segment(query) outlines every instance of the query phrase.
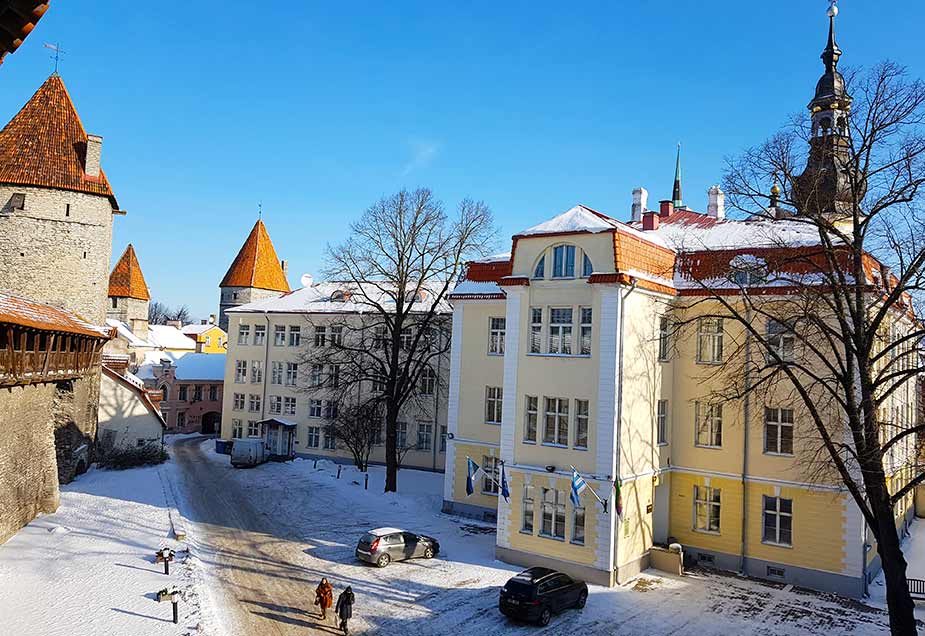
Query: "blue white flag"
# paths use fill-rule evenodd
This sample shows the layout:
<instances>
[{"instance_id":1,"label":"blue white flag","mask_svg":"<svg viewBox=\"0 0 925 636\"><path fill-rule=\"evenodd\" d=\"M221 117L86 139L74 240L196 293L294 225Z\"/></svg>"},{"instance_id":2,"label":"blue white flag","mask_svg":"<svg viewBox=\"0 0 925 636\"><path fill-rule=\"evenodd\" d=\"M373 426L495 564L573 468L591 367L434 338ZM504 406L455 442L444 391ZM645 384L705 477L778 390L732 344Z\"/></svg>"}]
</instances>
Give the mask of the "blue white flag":
<instances>
[{"instance_id":1,"label":"blue white flag","mask_svg":"<svg viewBox=\"0 0 925 636\"><path fill-rule=\"evenodd\" d=\"M510 494L508 484L506 477L505 466L503 462L501 463L500 484L500 493L507 503L509 501Z\"/></svg>"},{"instance_id":2,"label":"blue white flag","mask_svg":"<svg viewBox=\"0 0 925 636\"><path fill-rule=\"evenodd\" d=\"M580 494L588 487L584 479L577 471L573 469L572 475L570 499L574 506L579 507L581 506Z\"/></svg>"},{"instance_id":3,"label":"blue white flag","mask_svg":"<svg viewBox=\"0 0 925 636\"><path fill-rule=\"evenodd\" d=\"M479 465L470 458L467 457L467 471L466 490L467 496L473 495L474 491L473 481L477 474L481 469Z\"/></svg>"}]
</instances>

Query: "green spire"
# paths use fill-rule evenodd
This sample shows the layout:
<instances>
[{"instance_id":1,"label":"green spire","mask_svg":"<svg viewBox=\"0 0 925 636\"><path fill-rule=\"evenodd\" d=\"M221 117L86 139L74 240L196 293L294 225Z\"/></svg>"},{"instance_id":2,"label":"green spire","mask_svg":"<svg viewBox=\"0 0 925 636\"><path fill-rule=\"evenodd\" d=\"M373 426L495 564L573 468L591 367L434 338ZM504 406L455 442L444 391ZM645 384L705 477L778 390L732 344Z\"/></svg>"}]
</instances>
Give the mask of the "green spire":
<instances>
[{"instance_id":1,"label":"green spire","mask_svg":"<svg viewBox=\"0 0 925 636\"><path fill-rule=\"evenodd\" d=\"M679 141L677 148L676 168L675 173L672 198L674 207L678 208L682 207L681 182L681 157L680 159L681 145Z\"/></svg>"}]
</instances>

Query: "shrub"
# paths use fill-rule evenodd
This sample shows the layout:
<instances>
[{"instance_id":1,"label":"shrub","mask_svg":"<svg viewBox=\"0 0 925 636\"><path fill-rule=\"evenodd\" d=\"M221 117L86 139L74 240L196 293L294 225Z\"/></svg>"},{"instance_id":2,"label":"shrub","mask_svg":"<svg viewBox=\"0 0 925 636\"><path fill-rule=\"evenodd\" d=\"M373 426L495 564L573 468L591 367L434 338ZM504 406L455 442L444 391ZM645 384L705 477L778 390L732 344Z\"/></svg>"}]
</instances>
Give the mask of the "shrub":
<instances>
[{"instance_id":1,"label":"shrub","mask_svg":"<svg viewBox=\"0 0 925 636\"><path fill-rule=\"evenodd\" d=\"M150 465L155 465L165 462L169 457L165 448L159 444L148 444L141 447L123 447L110 449L101 457L98 463L101 468L117 470Z\"/></svg>"}]
</instances>

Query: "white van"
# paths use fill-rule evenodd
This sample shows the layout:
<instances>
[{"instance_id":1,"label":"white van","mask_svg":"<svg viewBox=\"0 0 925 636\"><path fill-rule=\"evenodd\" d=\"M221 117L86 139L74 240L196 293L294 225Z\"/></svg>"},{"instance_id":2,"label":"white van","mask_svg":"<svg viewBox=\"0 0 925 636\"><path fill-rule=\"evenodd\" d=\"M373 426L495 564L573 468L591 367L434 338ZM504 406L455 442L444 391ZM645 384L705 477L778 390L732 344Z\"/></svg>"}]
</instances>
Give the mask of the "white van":
<instances>
[{"instance_id":1,"label":"white van","mask_svg":"<svg viewBox=\"0 0 925 636\"><path fill-rule=\"evenodd\" d=\"M234 439L231 457L231 464L235 467L252 467L267 461L267 455L265 451L264 440L261 438L248 438L244 439Z\"/></svg>"}]
</instances>

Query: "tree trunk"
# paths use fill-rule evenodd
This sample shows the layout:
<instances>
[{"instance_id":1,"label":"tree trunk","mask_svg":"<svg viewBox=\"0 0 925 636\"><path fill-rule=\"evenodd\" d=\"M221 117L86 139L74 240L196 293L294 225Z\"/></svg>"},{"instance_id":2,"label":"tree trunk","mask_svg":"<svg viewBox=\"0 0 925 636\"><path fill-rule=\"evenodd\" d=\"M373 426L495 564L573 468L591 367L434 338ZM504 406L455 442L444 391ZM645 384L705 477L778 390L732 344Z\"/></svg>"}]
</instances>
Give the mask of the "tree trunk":
<instances>
[{"instance_id":1,"label":"tree trunk","mask_svg":"<svg viewBox=\"0 0 925 636\"><path fill-rule=\"evenodd\" d=\"M384 492L397 492L397 476L398 466L396 446L397 446L397 423L398 413L391 402L387 405L386 422L386 474Z\"/></svg>"},{"instance_id":2,"label":"tree trunk","mask_svg":"<svg viewBox=\"0 0 925 636\"><path fill-rule=\"evenodd\" d=\"M907 566L896 530L892 507L888 499L884 502L881 497L881 501L871 501L879 522L877 551L880 557L886 585L886 593L890 623L890 633L894 636L916 636L916 621L914 613L914 603L910 595L906 578Z\"/></svg>"}]
</instances>

